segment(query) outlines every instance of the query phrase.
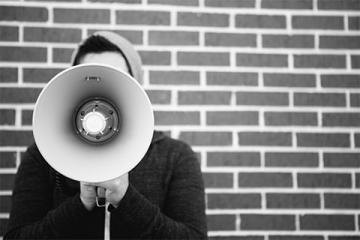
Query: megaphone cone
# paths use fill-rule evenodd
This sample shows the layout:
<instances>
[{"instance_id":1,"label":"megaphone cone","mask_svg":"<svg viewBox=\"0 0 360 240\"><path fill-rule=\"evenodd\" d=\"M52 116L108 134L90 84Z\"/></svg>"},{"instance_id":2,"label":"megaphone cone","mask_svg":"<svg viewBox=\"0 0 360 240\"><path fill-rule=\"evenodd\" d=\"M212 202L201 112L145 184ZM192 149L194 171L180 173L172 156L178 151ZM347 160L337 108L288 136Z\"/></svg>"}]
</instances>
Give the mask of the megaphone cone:
<instances>
[{"instance_id":1,"label":"megaphone cone","mask_svg":"<svg viewBox=\"0 0 360 240\"><path fill-rule=\"evenodd\" d=\"M67 69L56 75L43 89L36 103L33 118L33 130L35 141L42 155L49 165L62 174L74 180L88 182L100 182L110 180L128 172L138 164L145 154L151 142L154 128L154 119L151 104L145 92L135 79L126 73L108 65L90 64L81 64Z\"/></svg>"}]
</instances>

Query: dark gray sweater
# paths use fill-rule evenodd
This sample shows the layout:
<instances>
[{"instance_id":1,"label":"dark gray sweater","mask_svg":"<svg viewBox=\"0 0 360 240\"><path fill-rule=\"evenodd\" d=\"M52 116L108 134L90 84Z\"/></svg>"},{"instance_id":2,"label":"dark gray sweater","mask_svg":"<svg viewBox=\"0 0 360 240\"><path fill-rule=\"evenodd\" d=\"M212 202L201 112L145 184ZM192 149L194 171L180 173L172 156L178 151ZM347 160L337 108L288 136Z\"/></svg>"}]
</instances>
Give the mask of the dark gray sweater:
<instances>
[{"instance_id":1,"label":"dark gray sweater","mask_svg":"<svg viewBox=\"0 0 360 240\"><path fill-rule=\"evenodd\" d=\"M154 136L149 149L142 161L129 173L129 187L124 197L116 209L111 207L110 234L111 239L125 238L182 239L202 239L207 237L204 194L203 182L198 162L194 153L188 145L179 141L170 138L158 132L154 132ZM42 157L35 144L28 148L20 165L15 181L12 199L12 206L7 233L3 238L44 238L48 239L59 238L85 238L90 239L103 238L104 228L104 209L95 207L93 211L86 211L79 197L79 182L71 180L61 175L51 168ZM64 151L64 159L66 156L66 151Z\"/></svg>"}]
</instances>

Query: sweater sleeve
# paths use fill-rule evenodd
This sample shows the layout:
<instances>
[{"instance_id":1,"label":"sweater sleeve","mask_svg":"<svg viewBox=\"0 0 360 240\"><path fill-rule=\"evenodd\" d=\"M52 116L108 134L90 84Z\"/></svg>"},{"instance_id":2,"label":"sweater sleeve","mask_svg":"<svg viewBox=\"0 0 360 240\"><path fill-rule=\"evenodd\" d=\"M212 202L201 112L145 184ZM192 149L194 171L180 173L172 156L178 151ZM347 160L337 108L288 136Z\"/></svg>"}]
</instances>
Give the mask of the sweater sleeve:
<instances>
[{"instance_id":1,"label":"sweater sleeve","mask_svg":"<svg viewBox=\"0 0 360 240\"><path fill-rule=\"evenodd\" d=\"M204 187L200 167L195 155L187 145L176 161L165 202L165 207L162 213L159 207L153 204L148 200L130 184L124 197L117 208L110 208L112 219L112 223L111 228L113 237L121 236L121 232L123 228L130 230L142 238L169 239L206 239L207 235L204 194Z\"/></svg>"},{"instance_id":2,"label":"sweater sleeve","mask_svg":"<svg viewBox=\"0 0 360 240\"><path fill-rule=\"evenodd\" d=\"M55 238L74 237L82 235L82 229L78 227L79 223L88 218L91 213L86 210L83 205L78 194L66 200L55 209L51 209L52 201L52 189L50 181L49 183L48 167L43 160L38 157L32 146L25 154L19 167L15 180L15 184L12 197L12 207L8 226L8 230L5 234L4 239L25 238L29 238L33 239L38 238Z\"/></svg>"}]
</instances>

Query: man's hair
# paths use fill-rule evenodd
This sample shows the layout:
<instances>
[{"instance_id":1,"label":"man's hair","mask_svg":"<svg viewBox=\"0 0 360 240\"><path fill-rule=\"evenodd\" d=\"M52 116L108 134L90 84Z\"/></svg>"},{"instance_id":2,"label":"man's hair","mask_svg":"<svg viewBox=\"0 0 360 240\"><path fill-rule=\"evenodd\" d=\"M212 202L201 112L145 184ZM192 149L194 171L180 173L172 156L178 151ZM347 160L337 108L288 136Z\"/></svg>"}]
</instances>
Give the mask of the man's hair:
<instances>
[{"instance_id":1,"label":"man's hair","mask_svg":"<svg viewBox=\"0 0 360 240\"><path fill-rule=\"evenodd\" d=\"M92 35L83 42L79 47L73 61L73 66L77 65L79 64L81 59L87 54L92 53L113 52L117 52L122 55L124 59L130 75L133 76L128 60L123 53L120 48L105 38L101 36L97 35Z\"/></svg>"}]
</instances>

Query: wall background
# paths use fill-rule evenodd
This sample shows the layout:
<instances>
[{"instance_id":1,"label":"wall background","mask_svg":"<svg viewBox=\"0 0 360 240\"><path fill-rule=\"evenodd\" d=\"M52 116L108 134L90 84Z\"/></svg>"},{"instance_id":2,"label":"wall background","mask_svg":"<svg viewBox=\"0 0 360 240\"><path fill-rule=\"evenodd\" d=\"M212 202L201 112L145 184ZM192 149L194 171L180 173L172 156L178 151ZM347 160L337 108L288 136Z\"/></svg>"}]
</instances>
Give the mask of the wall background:
<instances>
[{"instance_id":1,"label":"wall background","mask_svg":"<svg viewBox=\"0 0 360 240\"><path fill-rule=\"evenodd\" d=\"M144 85L154 106L157 128L191 144L199 155L206 185L209 235L214 239L285 240L322 240L359 239L360 217L360 130L360 1L356 0L105 0L68 0L50 1L0 1L0 236L7 222L14 176L22 153L32 141L32 111L38 94L51 77L69 65L71 53L79 41L95 30L102 29L117 31L130 40L141 53L145 71Z\"/></svg>"}]
</instances>

